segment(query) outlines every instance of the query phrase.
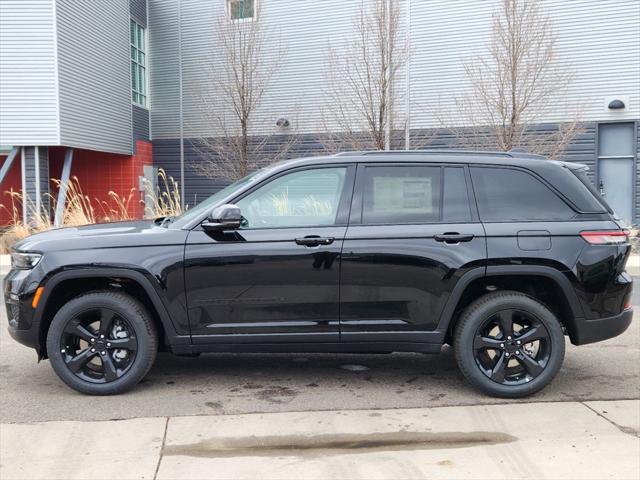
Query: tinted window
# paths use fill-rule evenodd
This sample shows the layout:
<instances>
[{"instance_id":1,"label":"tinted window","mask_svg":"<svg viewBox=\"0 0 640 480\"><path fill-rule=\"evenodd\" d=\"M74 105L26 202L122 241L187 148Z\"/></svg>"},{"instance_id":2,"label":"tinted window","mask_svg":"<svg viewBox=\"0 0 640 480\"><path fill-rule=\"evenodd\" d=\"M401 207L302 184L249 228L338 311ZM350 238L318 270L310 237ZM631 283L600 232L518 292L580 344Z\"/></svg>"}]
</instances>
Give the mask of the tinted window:
<instances>
[{"instance_id":1,"label":"tinted window","mask_svg":"<svg viewBox=\"0 0 640 480\"><path fill-rule=\"evenodd\" d=\"M474 187L477 197L480 216L483 221L492 221L565 220L573 218L574 214L573 210L549 188L532 175L519 170L499 168L471 168Z\"/></svg>"},{"instance_id":2,"label":"tinted window","mask_svg":"<svg viewBox=\"0 0 640 480\"><path fill-rule=\"evenodd\" d=\"M471 213L469 200L465 178L464 169L460 168L446 167L444 171L443 213L443 221L449 223L471 221Z\"/></svg>"},{"instance_id":3,"label":"tinted window","mask_svg":"<svg viewBox=\"0 0 640 480\"><path fill-rule=\"evenodd\" d=\"M440 179L441 167L399 166L397 167L366 167L364 174L363 211L363 223L379 224L427 223L440 221Z\"/></svg>"},{"instance_id":4,"label":"tinted window","mask_svg":"<svg viewBox=\"0 0 640 480\"><path fill-rule=\"evenodd\" d=\"M335 221L346 174L346 167L326 168L300 171L284 175L264 185L237 202L245 220L243 228L272 228L332 225Z\"/></svg>"}]
</instances>

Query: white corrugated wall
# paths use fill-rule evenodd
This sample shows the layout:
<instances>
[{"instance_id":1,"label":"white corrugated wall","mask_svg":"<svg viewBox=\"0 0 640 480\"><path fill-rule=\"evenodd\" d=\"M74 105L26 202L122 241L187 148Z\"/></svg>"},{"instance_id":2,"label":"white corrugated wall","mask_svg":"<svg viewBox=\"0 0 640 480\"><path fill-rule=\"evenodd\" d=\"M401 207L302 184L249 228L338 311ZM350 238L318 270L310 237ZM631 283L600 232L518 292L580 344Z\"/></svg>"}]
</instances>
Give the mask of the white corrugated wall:
<instances>
[{"instance_id":1,"label":"white corrugated wall","mask_svg":"<svg viewBox=\"0 0 640 480\"><path fill-rule=\"evenodd\" d=\"M575 78L564 98L558 99L557 110L538 120L558 123L577 117L584 121L603 121L640 118L640 2L636 0L543 0L543 6L551 16L558 37L557 50L559 62L569 65L575 72ZM255 133L274 132L276 120L283 115L292 121L292 133L309 133L321 130L322 108L326 101L325 90L326 53L329 44L338 48L353 37L352 20L360 4L360 0L261 0L263 20L270 31L272 40L278 39L287 49L287 59L274 76L257 118ZM208 89L208 69L215 64L215 29L217 16L223 15L225 0L182 0L180 10L182 43L180 53L177 49L179 0L150 0L152 92L152 134L154 138L175 138L178 134L178 54L182 55L184 136L188 138L215 133L213 127L203 114L199 98ZM485 48L490 30L492 13L498 6L498 0L395 0L403 3L403 12L407 12L407 2L411 1L411 128L439 127L438 113L454 110L454 98L467 87L461 62ZM405 83L402 71L397 84L399 115L403 117ZM628 106L624 111L611 111L606 108L607 101L614 97L624 98ZM265 46L265 51L273 53L276 49L274 44Z\"/></svg>"},{"instance_id":2,"label":"white corrugated wall","mask_svg":"<svg viewBox=\"0 0 640 480\"><path fill-rule=\"evenodd\" d=\"M1 0L0 5L0 145L44 145L57 144L59 140L55 45L54 10L53 0Z\"/></svg>"}]
</instances>

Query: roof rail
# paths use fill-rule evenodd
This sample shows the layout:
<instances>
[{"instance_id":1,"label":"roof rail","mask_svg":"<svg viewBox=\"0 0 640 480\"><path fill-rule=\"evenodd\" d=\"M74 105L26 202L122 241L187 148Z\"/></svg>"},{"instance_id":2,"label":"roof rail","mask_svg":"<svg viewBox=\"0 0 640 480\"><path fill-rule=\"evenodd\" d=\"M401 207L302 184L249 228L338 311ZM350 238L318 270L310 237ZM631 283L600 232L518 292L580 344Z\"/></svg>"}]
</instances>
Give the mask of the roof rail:
<instances>
[{"instance_id":1,"label":"roof rail","mask_svg":"<svg viewBox=\"0 0 640 480\"><path fill-rule=\"evenodd\" d=\"M445 154L452 155L494 156L499 156L513 158L547 159L541 155L533 154L522 151L512 150L507 152L501 151L480 151L466 150L444 149L428 149L426 150L414 150L364 151L342 152L335 154L335 156L362 156L385 155L441 155Z\"/></svg>"}]
</instances>

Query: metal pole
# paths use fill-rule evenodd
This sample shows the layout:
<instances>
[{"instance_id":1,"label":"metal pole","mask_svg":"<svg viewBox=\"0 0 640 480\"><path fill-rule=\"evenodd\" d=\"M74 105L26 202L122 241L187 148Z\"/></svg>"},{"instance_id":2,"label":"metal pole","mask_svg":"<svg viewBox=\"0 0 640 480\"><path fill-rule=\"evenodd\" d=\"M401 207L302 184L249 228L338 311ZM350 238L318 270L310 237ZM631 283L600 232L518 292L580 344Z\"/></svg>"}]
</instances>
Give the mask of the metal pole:
<instances>
[{"instance_id":1,"label":"metal pole","mask_svg":"<svg viewBox=\"0 0 640 480\"><path fill-rule=\"evenodd\" d=\"M390 150L391 149L392 109L393 111L391 103L392 99L391 90L392 89L391 82L392 61L391 50L392 41L391 36L391 0L386 0L386 10L387 20L386 24L387 32L387 70L386 74L387 78L387 90L386 94L387 114L385 134L385 150Z\"/></svg>"},{"instance_id":2,"label":"metal pole","mask_svg":"<svg viewBox=\"0 0 640 480\"><path fill-rule=\"evenodd\" d=\"M11 167L14 161L17 156L19 149L19 147L14 146L8 155L4 163L0 169L0 183L1 185L4 179Z\"/></svg>"},{"instance_id":3,"label":"metal pole","mask_svg":"<svg viewBox=\"0 0 640 480\"><path fill-rule=\"evenodd\" d=\"M59 227L62 225L63 219L69 180L72 163L73 153L73 148L67 148L65 155L61 177L60 187L58 195L54 220L54 226Z\"/></svg>"},{"instance_id":4,"label":"metal pole","mask_svg":"<svg viewBox=\"0 0 640 480\"><path fill-rule=\"evenodd\" d=\"M410 62L411 58L411 0L407 0L407 6L405 31L406 37L406 51L405 76L405 110L406 108L405 117L405 150L410 150L410 117L411 113L410 82L411 66Z\"/></svg>"},{"instance_id":5,"label":"metal pole","mask_svg":"<svg viewBox=\"0 0 640 480\"><path fill-rule=\"evenodd\" d=\"M182 36L181 13L182 0L178 0L178 46L179 68L179 112L180 124L179 128L180 134L180 198L182 210L185 206L185 199L184 158L184 139L183 116L183 79L182 68L183 68L182 61Z\"/></svg>"}]
</instances>

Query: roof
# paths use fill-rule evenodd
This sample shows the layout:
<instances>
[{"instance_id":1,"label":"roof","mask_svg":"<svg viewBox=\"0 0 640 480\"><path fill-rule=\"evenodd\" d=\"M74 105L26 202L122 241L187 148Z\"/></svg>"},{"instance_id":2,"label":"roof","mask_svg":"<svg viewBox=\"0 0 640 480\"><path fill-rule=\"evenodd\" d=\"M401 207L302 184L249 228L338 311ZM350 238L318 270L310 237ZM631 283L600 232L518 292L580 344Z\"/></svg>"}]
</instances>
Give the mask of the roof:
<instances>
[{"instance_id":1,"label":"roof","mask_svg":"<svg viewBox=\"0 0 640 480\"><path fill-rule=\"evenodd\" d=\"M544 156L515 151L505 152L474 151L468 150L449 150L376 151L366 151L344 152L326 156L308 157L278 162L274 167L280 167L303 166L324 163L410 163L415 162L428 163L492 164L519 166L536 170L542 164L563 164L563 162L550 161Z\"/></svg>"}]
</instances>

